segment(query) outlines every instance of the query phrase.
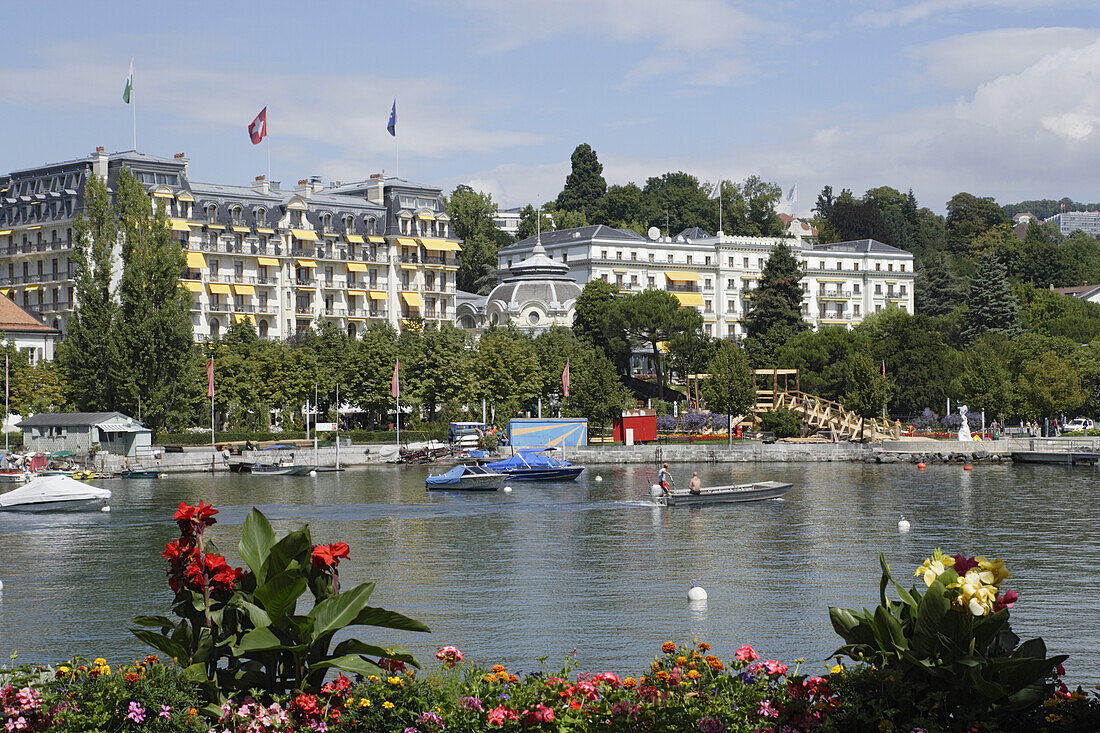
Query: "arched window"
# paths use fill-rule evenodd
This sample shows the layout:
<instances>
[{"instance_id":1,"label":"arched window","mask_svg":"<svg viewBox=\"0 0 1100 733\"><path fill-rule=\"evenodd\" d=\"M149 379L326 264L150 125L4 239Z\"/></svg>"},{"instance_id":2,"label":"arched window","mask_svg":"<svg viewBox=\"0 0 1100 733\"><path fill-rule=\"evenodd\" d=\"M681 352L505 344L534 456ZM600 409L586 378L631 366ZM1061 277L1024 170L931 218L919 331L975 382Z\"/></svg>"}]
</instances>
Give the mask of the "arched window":
<instances>
[{"instance_id":1,"label":"arched window","mask_svg":"<svg viewBox=\"0 0 1100 733\"><path fill-rule=\"evenodd\" d=\"M259 208L256 212L256 222L257 226L264 226L266 219L267 211L263 208Z\"/></svg>"},{"instance_id":2,"label":"arched window","mask_svg":"<svg viewBox=\"0 0 1100 733\"><path fill-rule=\"evenodd\" d=\"M217 205L212 203L207 205L207 221L211 224L215 223L215 219L217 210Z\"/></svg>"},{"instance_id":3,"label":"arched window","mask_svg":"<svg viewBox=\"0 0 1100 733\"><path fill-rule=\"evenodd\" d=\"M322 227L323 231L327 232L331 232L332 228L331 224L332 218L331 214L326 213L322 215L321 219Z\"/></svg>"},{"instance_id":4,"label":"arched window","mask_svg":"<svg viewBox=\"0 0 1100 733\"><path fill-rule=\"evenodd\" d=\"M220 325L217 319L211 319L209 326L210 328L210 334L211 338L217 338L220 333Z\"/></svg>"},{"instance_id":5,"label":"arched window","mask_svg":"<svg viewBox=\"0 0 1100 733\"><path fill-rule=\"evenodd\" d=\"M368 217L366 222L367 224L367 234L376 234L375 228L376 224L376 217Z\"/></svg>"},{"instance_id":6,"label":"arched window","mask_svg":"<svg viewBox=\"0 0 1100 733\"><path fill-rule=\"evenodd\" d=\"M258 326L258 334L260 338L268 338L269 327L268 323L266 319L260 319Z\"/></svg>"},{"instance_id":7,"label":"arched window","mask_svg":"<svg viewBox=\"0 0 1100 733\"><path fill-rule=\"evenodd\" d=\"M236 226L240 226L242 223L242 207L234 205L230 210L231 214L231 223Z\"/></svg>"},{"instance_id":8,"label":"arched window","mask_svg":"<svg viewBox=\"0 0 1100 733\"><path fill-rule=\"evenodd\" d=\"M357 338L357 327L355 323L349 323L347 327L347 332L349 339L354 340Z\"/></svg>"}]
</instances>

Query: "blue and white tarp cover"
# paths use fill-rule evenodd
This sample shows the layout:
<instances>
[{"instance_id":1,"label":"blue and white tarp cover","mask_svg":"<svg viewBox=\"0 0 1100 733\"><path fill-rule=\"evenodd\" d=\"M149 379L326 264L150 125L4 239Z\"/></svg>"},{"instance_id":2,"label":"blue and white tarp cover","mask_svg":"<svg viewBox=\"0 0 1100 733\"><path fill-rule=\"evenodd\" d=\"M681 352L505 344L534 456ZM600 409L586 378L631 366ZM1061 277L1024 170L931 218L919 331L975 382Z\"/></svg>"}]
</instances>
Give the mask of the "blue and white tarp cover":
<instances>
[{"instance_id":1,"label":"blue and white tarp cover","mask_svg":"<svg viewBox=\"0 0 1100 733\"><path fill-rule=\"evenodd\" d=\"M485 464L486 467L495 470L502 470L532 468L547 468L573 465L568 462L558 460L542 452L534 451L519 451L514 455L501 461Z\"/></svg>"}]
</instances>

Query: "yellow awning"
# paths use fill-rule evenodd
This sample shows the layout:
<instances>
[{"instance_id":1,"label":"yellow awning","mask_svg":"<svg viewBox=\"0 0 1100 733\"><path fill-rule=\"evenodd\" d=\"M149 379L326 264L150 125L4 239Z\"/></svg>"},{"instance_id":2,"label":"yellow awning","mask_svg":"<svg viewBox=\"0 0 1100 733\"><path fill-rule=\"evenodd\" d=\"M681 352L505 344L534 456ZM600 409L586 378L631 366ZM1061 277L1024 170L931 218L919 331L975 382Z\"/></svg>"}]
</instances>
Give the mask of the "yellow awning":
<instances>
[{"instance_id":1,"label":"yellow awning","mask_svg":"<svg viewBox=\"0 0 1100 733\"><path fill-rule=\"evenodd\" d=\"M819 282L836 283L845 283L848 281L842 278L840 279L833 279L817 277L818 278L814 278Z\"/></svg>"},{"instance_id":2,"label":"yellow awning","mask_svg":"<svg viewBox=\"0 0 1100 733\"><path fill-rule=\"evenodd\" d=\"M405 270L416 270L418 265L414 264L402 263L400 266L400 269Z\"/></svg>"},{"instance_id":3,"label":"yellow awning","mask_svg":"<svg viewBox=\"0 0 1100 733\"><path fill-rule=\"evenodd\" d=\"M368 268L365 263L349 262L347 265L347 270L350 272L367 272Z\"/></svg>"},{"instance_id":4,"label":"yellow awning","mask_svg":"<svg viewBox=\"0 0 1100 733\"><path fill-rule=\"evenodd\" d=\"M700 307L704 306L704 301L702 295L694 292L688 293L683 293L677 292L672 294L679 300L681 306L687 306Z\"/></svg>"},{"instance_id":5,"label":"yellow awning","mask_svg":"<svg viewBox=\"0 0 1100 733\"><path fill-rule=\"evenodd\" d=\"M270 266L279 267L280 263L278 259L269 257L259 257L258 260L259 265L266 266Z\"/></svg>"},{"instance_id":6,"label":"yellow awning","mask_svg":"<svg viewBox=\"0 0 1100 733\"><path fill-rule=\"evenodd\" d=\"M10 228L5 230L0 230L0 236L4 236L9 235L13 232Z\"/></svg>"},{"instance_id":7,"label":"yellow awning","mask_svg":"<svg viewBox=\"0 0 1100 733\"><path fill-rule=\"evenodd\" d=\"M318 241L318 237L315 231L298 229L291 229L292 236L301 240Z\"/></svg>"},{"instance_id":8,"label":"yellow awning","mask_svg":"<svg viewBox=\"0 0 1100 733\"><path fill-rule=\"evenodd\" d=\"M190 227L197 228L201 228L204 226L204 222L194 221L189 221L188 224Z\"/></svg>"},{"instance_id":9,"label":"yellow awning","mask_svg":"<svg viewBox=\"0 0 1100 733\"><path fill-rule=\"evenodd\" d=\"M397 243L401 246L416 247L418 244L416 239L406 238L397 238Z\"/></svg>"},{"instance_id":10,"label":"yellow awning","mask_svg":"<svg viewBox=\"0 0 1100 733\"><path fill-rule=\"evenodd\" d=\"M234 313L233 318L234 322L252 321L252 316L249 314L244 314Z\"/></svg>"},{"instance_id":11,"label":"yellow awning","mask_svg":"<svg viewBox=\"0 0 1100 733\"><path fill-rule=\"evenodd\" d=\"M198 293L203 291L203 286L201 282L189 281L183 281L182 283L185 288L194 293Z\"/></svg>"},{"instance_id":12,"label":"yellow awning","mask_svg":"<svg viewBox=\"0 0 1100 733\"><path fill-rule=\"evenodd\" d=\"M37 230L42 228L42 225L35 225L37 226L32 226L26 228L29 230Z\"/></svg>"},{"instance_id":13,"label":"yellow awning","mask_svg":"<svg viewBox=\"0 0 1100 733\"><path fill-rule=\"evenodd\" d=\"M275 230L270 228L257 228L258 233L267 235L271 235L275 234Z\"/></svg>"},{"instance_id":14,"label":"yellow awning","mask_svg":"<svg viewBox=\"0 0 1100 733\"><path fill-rule=\"evenodd\" d=\"M206 228L210 231L216 231L220 232L224 229L224 225L210 224L205 224Z\"/></svg>"},{"instance_id":15,"label":"yellow awning","mask_svg":"<svg viewBox=\"0 0 1100 733\"><path fill-rule=\"evenodd\" d=\"M229 295L230 293L230 285L225 283L209 283L208 286L209 290L213 293Z\"/></svg>"},{"instance_id":16,"label":"yellow awning","mask_svg":"<svg viewBox=\"0 0 1100 733\"><path fill-rule=\"evenodd\" d=\"M347 320L351 322L365 322L366 320L365 318L361 317L349 317Z\"/></svg>"},{"instance_id":17,"label":"yellow awning","mask_svg":"<svg viewBox=\"0 0 1100 733\"><path fill-rule=\"evenodd\" d=\"M420 241L426 249L434 251L452 251L456 252L461 251L461 246L457 243L439 239L421 239Z\"/></svg>"},{"instance_id":18,"label":"yellow awning","mask_svg":"<svg viewBox=\"0 0 1100 733\"><path fill-rule=\"evenodd\" d=\"M12 292L13 288L0 288L0 293L4 296L9 296Z\"/></svg>"},{"instance_id":19,"label":"yellow awning","mask_svg":"<svg viewBox=\"0 0 1100 733\"><path fill-rule=\"evenodd\" d=\"M366 297L367 293L363 290L359 290L349 289L347 292L348 296L353 296Z\"/></svg>"},{"instance_id":20,"label":"yellow awning","mask_svg":"<svg viewBox=\"0 0 1100 733\"><path fill-rule=\"evenodd\" d=\"M196 252L188 251L186 254L186 263L188 268L195 269L201 269L206 268L207 265L204 256L201 252Z\"/></svg>"},{"instance_id":21,"label":"yellow awning","mask_svg":"<svg viewBox=\"0 0 1100 733\"><path fill-rule=\"evenodd\" d=\"M244 284L233 284L233 292L238 295L249 295L253 296L256 294L255 289L252 285Z\"/></svg>"},{"instance_id":22,"label":"yellow awning","mask_svg":"<svg viewBox=\"0 0 1100 733\"><path fill-rule=\"evenodd\" d=\"M307 259L297 259L296 261L298 266L305 268L314 268L317 266L315 261Z\"/></svg>"},{"instance_id":23,"label":"yellow awning","mask_svg":"<svg viewBox=\"0 0 1100 733\"><path fill-rule=\"evenodd\" d=\"M435 216L430 213L418 213L417 216L418 219L426 221L435 221Z\"/></svg>"},{"instance_id":24,"label":"yellow awning","mask_svg":"<svg viewBox=\"0 0 1100 733\"><path fill-rule=\"evenodd\" d=\"M347 241L353 243L363 244L364 240L361 235L351 234L347 234L346 237Z\"/></svg>"},{"instance_id":25,"label":"yellow awning","mask_svg":"<svg viewBox=\"0 0 1100 733\"><path fill-rule=\"evenodd\" d=\"M374 243L379 244L385 243L384 237L380 236L368 236L367 239L370 243Z\"/></svg>"},{"instance_id":26,"label":"yellow awning","mask_svg":"<svg viewBox=\"0 0 1100 733\"><path fill-rule=\"evenodd\" d=\"M419 293L415 292L401 292L401 298L409 307L423 308L423 301Z\"/></svg>"},{"instance_id":27,"label":"yellow awning","mask_svg":"<svg viewBox=\"0 0 1100 733\"><path fill-rule=\"evenodd\" d=\"M27 292L29 292L38 290L41 287L37 284L26 285L25 290Z\"/></svg>"},{"instance_id":28,"label":"yellow awning","mask_svg":"<svg viewBox=\"0 0 1100 733\"><path fill-rule=\"evenodd\" d=\"M155 198L173 198L173 194L169 192L153 192L152 195Z\"/></svg>"},{"instance_id":29,"label":"yellow awning","mask_svg":"<svg viewBox=\"0 0 1100 733\"><path fill-rule=\"evenodd\" d=\"M664 273L667 279L675 281L700 281L703 279L698 273L681 271L671 271Z\"/></svg>"},{"instance_id":30,"label":"yellow awning","mask_svg":"<svg viewBox=\"0 0 1100 733\"><path fill-rule=\"evenodd\" d=\"M178 231L189 232L190 228L186 220L174 219L170 219L170 227L172 231ZM4 234L1 231L0 234Z\"/></svg>"},{"instance_id":31,"label":"yellow awning","mask_svg":"<svg viewBox=\"0 0 1100 733\"><path fill-rule=\"evenodd\" d=\"M193 196L186 192L181 192L176 196L177 200L193 202L195 200Z\"/></svg>"},{"instance_id":32,"label":"yellow awning","mask_svg":"<svg viewBox=\"0 0 1100 733\"><path fill-rule=\"evenodd\" d=\"M299 284L295 284L294 287L300 290L308 290L312 291L315 290L315 287L309 285Z\"/></svg>"},{"instance_id":33,"label":"yellow awning","mask_svg":"<svg viewBox=\"0 0 1100 733\"><path fill-rule=\"evenodd\" d=\"M250 229L248 227L238 226L233 226L232 229L235 233L250 233Z\"/></svg>"},{"instance_id":34,"label":"yellow awning","mask_svg":"<svg viewBox=\"0 0 1100 733\"><path fill-rule=\"evenodd\" d=\"M369 295L371 300L388 300L388 295L386 291L374 290L370 290Z\"/></svg>"}]
</instances>

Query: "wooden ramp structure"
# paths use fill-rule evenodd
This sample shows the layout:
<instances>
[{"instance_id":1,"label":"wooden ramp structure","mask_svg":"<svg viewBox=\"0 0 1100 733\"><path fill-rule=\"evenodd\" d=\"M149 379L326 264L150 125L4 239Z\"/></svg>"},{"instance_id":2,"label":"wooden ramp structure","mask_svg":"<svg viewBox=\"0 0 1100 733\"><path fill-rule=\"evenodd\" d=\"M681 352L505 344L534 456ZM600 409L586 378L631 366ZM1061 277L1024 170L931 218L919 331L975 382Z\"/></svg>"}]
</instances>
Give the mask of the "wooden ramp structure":
<instances>
[{"instance_id":1,"label":"wooden ramp structure","mask_svg":"<svg viewBox=\"0 0 1100 733\"><path fill-rule=\"evenodd\" d=\"M883 419L863 418L845 408L841 403L803 392L800 387L799 371L795 369L776 369L754 369L757 388L757 400L754 410L754 419L771 410L787 409L802 413L808 424L820 430L830 430L835 440L861 440L876 442L900 438L900 425ZM794 390L790 388L790 377L794 377Z\"/></svg>"},{"instance_id":2,"label":"wooden ramp structure","mask_svg":"<svg viewBox=\"0 0 1100 733\"><path fill-rule=\"evenodd\" d=\"M799 369L754 369L757 396L752 415L744 415L734 419L734 424L754 424L762 414L773 410L788 409L801 413L810 427L830 431L834 440L861 440L873 442L899 439L901 431L900 424L881 419L863 418L845 408L841 403L803 392L800 386ZM688 379L688 395L695 405L699 403L699 382L710 374L689 374ZM695 391L692 398L692 381Z\"/></svg>"}]
</instances>

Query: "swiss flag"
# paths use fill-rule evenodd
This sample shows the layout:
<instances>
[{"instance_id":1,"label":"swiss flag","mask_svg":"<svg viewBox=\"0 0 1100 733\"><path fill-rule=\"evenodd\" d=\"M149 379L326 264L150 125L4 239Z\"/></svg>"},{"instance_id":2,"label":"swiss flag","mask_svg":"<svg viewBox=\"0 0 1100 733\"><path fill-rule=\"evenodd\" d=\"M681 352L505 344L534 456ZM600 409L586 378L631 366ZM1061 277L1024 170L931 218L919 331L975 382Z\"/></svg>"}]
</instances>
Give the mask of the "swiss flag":
<instances>
[{"instance_id":1,"label":"swiss flag","mask_svg":"<svg viewBox=\"0 0 1100 733\"><path fill-rule=\"evenodd\" d=\"M257 116L248 127L250 137L253 144L258 144L267 135L266 116L266 106Z\"/></svg>"}]
</instances>

